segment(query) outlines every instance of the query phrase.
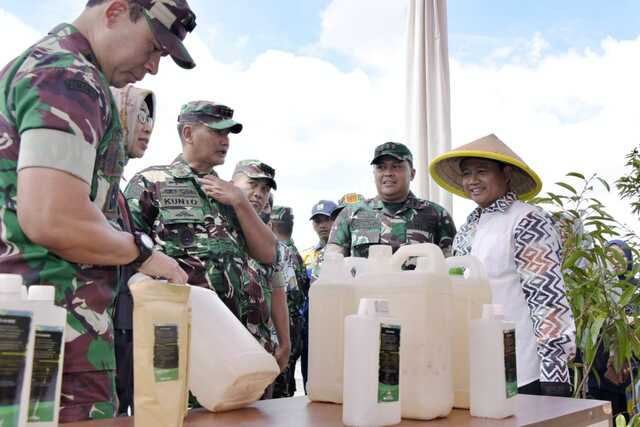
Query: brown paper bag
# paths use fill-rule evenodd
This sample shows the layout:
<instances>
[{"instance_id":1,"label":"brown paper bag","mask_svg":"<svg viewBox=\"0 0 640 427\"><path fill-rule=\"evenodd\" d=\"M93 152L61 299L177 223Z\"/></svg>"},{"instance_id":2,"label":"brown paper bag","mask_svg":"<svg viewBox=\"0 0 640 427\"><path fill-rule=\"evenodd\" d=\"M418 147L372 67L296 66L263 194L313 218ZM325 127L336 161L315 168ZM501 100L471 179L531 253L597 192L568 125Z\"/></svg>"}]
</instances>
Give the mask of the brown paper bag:
<instances>
[{"instance_id":1,"label":"brown paper bag","mask_svg":"<svg viewBox=\"0 0 640 427\"><path fill-rule=\"evenodd\" d=\"M188 369L191 314L189 300L190 287L170 284L149 279L135 283L130 282L130 287L134 302L133 323L134 369L134 398L135 416L134 421L136 427L181 427L187 410L188 390Z\"/></svg>"}]
</instances>

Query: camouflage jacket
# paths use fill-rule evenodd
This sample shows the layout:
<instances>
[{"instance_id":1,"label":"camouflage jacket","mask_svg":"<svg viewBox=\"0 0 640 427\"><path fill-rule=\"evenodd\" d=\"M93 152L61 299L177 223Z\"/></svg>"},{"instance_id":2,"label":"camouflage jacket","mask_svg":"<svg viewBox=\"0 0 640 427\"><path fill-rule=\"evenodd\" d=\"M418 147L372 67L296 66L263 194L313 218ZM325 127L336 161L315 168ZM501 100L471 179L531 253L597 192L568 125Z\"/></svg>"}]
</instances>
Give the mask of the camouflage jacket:
<instances>
[{"instance_id":1,"label":"camouflage jacket","mask_svg":"<svg viewBox=\"0 0 640 427\"><path fill-rule=\"evenodd\" d=\"M197 176L180 155L170 165L152 166L136 174L126 187L125 193L135 227L151 236L159 249L176 260L188 274L188 282L192 285L211 288L240 320L246 319L248 312L255 309L260 312L268 311L263 298L249 286L251 281L248 265L247 245L235 213L231 207L220 203L206 196L201 187ZM259 307L247 306L245 296L253 294Z\"/></svg>"},{"instance_id":2,"label":"camouflage jacket","mask_svg":"<svg viewBox=\"0 0 640 427\"><path fill-rule=\"evenodd\" d=\"M87 39L71 25L62 24L3 68L0 75L0 272L21 274L26 284L54 285L56 289L55 303L68 311L64 367L65 373L107 371L115 368L112 322L107 309L113 302L117 285L116 267L80 265L66 261L27 239L17 220L16 205L17 170L28 167L42 167L65 171L90 184L90 199L110 221L117 218L116 198L125 158L121 137L121 126L107 80L101 71ZM51 131L58 131L57 138L51 138Z\"/></svg>"},{"instance_id":3,"label":"camouflage jacket","mask_svg":"<svg viewBox=\"0 0 640 427\"><path fill-rule=\"evenodd\" d=\"M304 326L303 312L307 296L309 285L309 280L307 276L303 261L292 239L280 242L287 248L288 258L285 263L290 265L294 273L294 280L290 280L287 286L287 301L289 312L290 335L291 345L291 356L295 361L302 350L302 329Z\"/></svg>"},{"instance_id":4,"label":"camouflage jacket","mask_svg":"<svg viewBox=\"0 0 640 427\"><path fill-rule=\"evenodd\" d=\"M303 260L307 275L310 285L314 283L318 278L320 267L323 261L324 255L325 246L319 243L303 252Z\"/></svg>"},{"instance_id":5,"label":"camouflage jacket","mask_svg":"<svg viewBox=\"0 0 640 427\"><path fill-rule=\"evenodd\" d=\"M271 319L271 310L272 304L271 300L272 290L276 288L288 288L295 285L295 274L292 267L289 263L289 249L281 242L277 242L276 261L272 264L266 264L260 263L252 258L249 261L249 269L250 283L247 291L248 295L248 301L257 301L261 299L265 301L264 306L254 306L261 307L261 311L248 310L247 325L248 329L267 351L273 353L278 343L276 331Z\"/></svg>"},{"instance_id":6,"label":"camouflage jacket","mask_svg":"<svg viewBox=\"0 0 640 427\"><path fill-rule=\"evenodd\" d=\"M337 245L345 249L345 256L367 257L369 245L384 244L391 245L394 252L401 246L409 244L422 243L434 243L441 247L445 255L449 254L456 231L452 218L446 210L440 206L427 200L419 199L410 192L408 198L398 206L396 212L390 212L388 207L378 197L367 200L365 205L351 207L347 206L337 217L332 227L328 243Z\"/></svg>"}]
</instances>

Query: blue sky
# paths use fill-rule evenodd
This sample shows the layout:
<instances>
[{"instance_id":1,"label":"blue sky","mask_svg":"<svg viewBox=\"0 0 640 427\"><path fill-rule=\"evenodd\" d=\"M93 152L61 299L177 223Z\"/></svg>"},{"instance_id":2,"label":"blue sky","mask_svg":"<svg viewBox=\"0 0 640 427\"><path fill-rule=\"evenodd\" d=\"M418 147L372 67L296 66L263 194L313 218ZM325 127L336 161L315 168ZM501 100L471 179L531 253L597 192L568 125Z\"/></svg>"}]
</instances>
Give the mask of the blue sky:
<instances>
[{"instance_id":1,"label":"blue sky","mask_svg":"<svg viewBox=\"0 0 640 427\"><path fill-rule=\"evenodd\" d=\"M175 135L175 116L182 103L195 99L209 99L229 104L246 128L234 138L227 162L218 169L222 177L229 176L236 161L256 157L277 168L276 204L291 205L302 226L295 226L294 237L301 247L310 246L316 238L306 222L308 209L319 199L337 199L347 192L357 191L371 198L375 193L368 160L376 145L389 140L402 141L405 135L404 121L406 0L188 0L198 14L198 29L186 42L198 65L194 71L184 72L165 59L158 76L148 77L138 85L154 90L158 99L158 116L150 148L143 160L130 162L124 174L128 177L148 165L169 163L181 149ZM449 48L450 52L452 147L495 132L540 175L548 192L568 171L598 172L611 182L620 176L625 154L640 142L640 102L640 2L636 0L605 1L585 0L449 0L448 5ZM0 60L3 64L59 22L72 20L84 5L84 0L0 0ZM598 197L610 203L613 214L640 231L640 225L626 204L613 195ZM453 216L457 226L463 223L474 204L454 196Z\"/></svg>"},{"instance_id":2,"label":"blue sky","mask_svg":"<svg viewBox=\"0 0 640 427\"><path fill-rule=\"evenodd\" d=\"M634 39L640 32L640 2L632 0L615 0L610 2L599 0L546 0L524 1L502 0L449 0L448 5L450 54L458 60L468 62L480 61L489 56L493 50L506 46L517 46L538 33L546 40L548 52L562 52L572 49L582 50L588 47L597 51L600 41L608 37L619 39ZM239 61L248 64L259 54L269 49L288 51L296 53L308 52L308 47L317 41L321 33L323 11L329 6L331 0L194 0L191 5L206 4L206 11L198 16L199 29L219 59L229 62ZM82 0L2 0L0 7L19 17L39 31L45 31L65 16L64 8L55 7L55 3L82 4ZM343 68L355 66L350 59L330 49L313 51L317 55Z\"/></svg>"}]
</instances>

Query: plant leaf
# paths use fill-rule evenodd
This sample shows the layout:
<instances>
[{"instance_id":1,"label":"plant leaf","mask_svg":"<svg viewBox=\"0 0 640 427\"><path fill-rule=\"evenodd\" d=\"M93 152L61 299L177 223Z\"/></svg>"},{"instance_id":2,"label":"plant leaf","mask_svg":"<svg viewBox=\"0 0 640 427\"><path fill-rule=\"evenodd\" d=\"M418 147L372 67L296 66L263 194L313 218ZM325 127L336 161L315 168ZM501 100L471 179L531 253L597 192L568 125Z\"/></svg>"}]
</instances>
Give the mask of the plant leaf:
<instances>
[{"instance_id":1,"label":"plant leaf","mask_svg":"<svg viewBox=\"0 0 640 427\"><path fill-rule=\"evenodd\" d=\"M569 176L579 178L583 180L586 180L585 176L577 172L571 172L566 174L566 176Z\"/></svg>"},{"instance_id":2,"label":"plant leaf","mask_svg":"<svg viewBox=\"0 0 640 427\"><path fill-rule=\"evenodd\" d=\"M569 191L575 195L577 195L577 190L576 192L575 188L568 184L563 182L556 182L555 184L559 186L564 188Z\"/></svg>"}]
</instances>

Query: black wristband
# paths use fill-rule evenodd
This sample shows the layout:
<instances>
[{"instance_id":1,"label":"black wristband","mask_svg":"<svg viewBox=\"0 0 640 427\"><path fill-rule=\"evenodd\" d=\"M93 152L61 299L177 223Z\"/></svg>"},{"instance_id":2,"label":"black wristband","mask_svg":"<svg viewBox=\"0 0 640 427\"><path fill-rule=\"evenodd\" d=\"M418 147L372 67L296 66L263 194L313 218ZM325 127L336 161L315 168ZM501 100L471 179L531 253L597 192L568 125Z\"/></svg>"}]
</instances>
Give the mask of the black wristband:
<instances>
[{"instance_id":1,"label":"black wristband","mask_svg":"<svg viewBox=\"0 0 640 427\"><path fill-rule=\"evenodd\" d=\"M134 239L134 243L138 249L139 253L138 257L132 261L129 265L137 271L143 263L152 255L153 251L153 242L149 236L143 233L139 232L133 232Z\"/></svg>"}]
</instances>

